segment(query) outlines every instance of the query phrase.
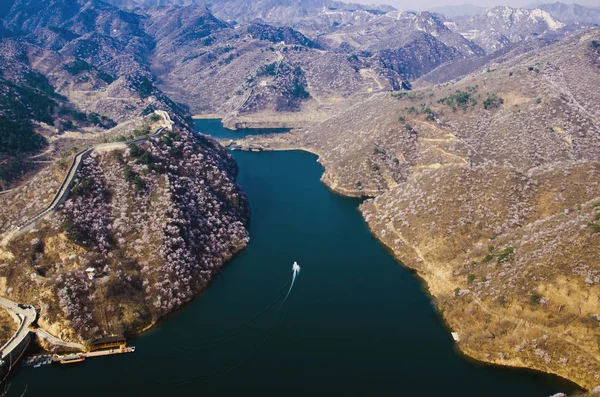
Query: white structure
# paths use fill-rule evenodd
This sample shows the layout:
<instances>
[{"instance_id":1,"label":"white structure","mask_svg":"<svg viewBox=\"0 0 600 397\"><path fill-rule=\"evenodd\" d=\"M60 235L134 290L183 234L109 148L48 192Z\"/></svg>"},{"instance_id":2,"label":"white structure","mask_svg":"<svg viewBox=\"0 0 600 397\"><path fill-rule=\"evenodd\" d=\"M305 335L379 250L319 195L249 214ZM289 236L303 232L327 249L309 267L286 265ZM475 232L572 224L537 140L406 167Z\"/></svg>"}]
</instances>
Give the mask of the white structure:
<instances>
[{"instance_id":1,"label":"white structure","mask_svg":"<svg viewBox=\"0 0 600 397\"><path fill-rule=\"evenodd\" d=\"M90 267L86 269L86 273L88 274L88 278L91 280L93 280L95 277L95 269L91 267Z\"/></svg>"}]
</instances>

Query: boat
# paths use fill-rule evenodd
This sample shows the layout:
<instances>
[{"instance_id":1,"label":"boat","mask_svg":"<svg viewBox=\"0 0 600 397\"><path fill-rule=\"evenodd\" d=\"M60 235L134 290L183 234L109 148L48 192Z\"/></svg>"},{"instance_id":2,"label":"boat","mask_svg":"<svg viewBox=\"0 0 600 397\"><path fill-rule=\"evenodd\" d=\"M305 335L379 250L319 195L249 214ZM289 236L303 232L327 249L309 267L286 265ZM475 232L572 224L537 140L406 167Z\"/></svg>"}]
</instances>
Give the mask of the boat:
<instances>
[{"instance_id":1,"label":"boat","mask_svg":"<svg viewBox=\"0 0 600 397\"><path fill-rule=\"evenodd\" d=\"M66 356L65 356L60 359L60 363L63 364L67 364L81 362L85 360L85 356L80 354L74 354Z\"/></svg>"}]
</instances>

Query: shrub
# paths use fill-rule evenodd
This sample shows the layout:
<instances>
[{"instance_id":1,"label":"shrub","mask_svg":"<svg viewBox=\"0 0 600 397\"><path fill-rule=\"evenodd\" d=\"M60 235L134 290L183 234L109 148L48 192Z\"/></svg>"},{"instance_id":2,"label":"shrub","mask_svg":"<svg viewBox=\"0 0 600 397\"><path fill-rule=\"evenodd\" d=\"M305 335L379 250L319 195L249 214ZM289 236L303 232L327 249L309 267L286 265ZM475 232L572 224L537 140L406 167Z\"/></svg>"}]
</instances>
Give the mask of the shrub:
<instances>
[{"instance_id":1,"label":"shrub","mask_svg":"<svg viewBox=\"0 0 600 397\"><path fill-rule=\"evenodd\" d=\"M64 69L70 74L73 75L73 76L85 71L89 71L93 70L93 66L90 64L80 59L76 59L76 60L70 63L64 65Z\"/></svg>"},{"instance_id":2,"label":"shrub","mask_svg":"<svg viewBox=\"0 0 600 397\"><path fill-rule=\"evenodd\" d=\"M471 284L475 279L476 278L474 274L468 274L467 279L468 284Z\"/></svg>"},{"instance_id":3,"label":"shrub","mask_svg":"<svg viewBox=\"0 0 600 397\"><path fill-rule=\"evenodd\" d=\"M471 93L458 90L455 93L447 97L439 99L438 102L439 103L445 104L450 107L455 111L457 107L461 108L465 111L469 105L474 106L478 103L473 97Z\"/></svg>"},{"instance_id":4,"label":"shrub","mask_svg":"<svg viewBox=\"0 0 600 397\"><path fill-rule=\"evenodd\" d=\"M432 110L428 107L427 106L424 110L424 112L426 115L426 120L429 121L435 121L435 116Z\"/></svg>"},{"instance_id":5,"label":"shrub","mask_svg":"<svg viewBox=\"0 0 600 397\"><path fill-rule=\"evenodd\" d=\"M111 83L115 81L115 78L111 75L102 71L97 71L97 74L98 78L99 78L108 84L113 84Z\"/></svg>"},{"instance_id":6,"label":"shrub","mask_svg":"<svg viewBox=\"0 0 600 397\"><path fill-rule=\"evenodd\" d=\"M504 101L502 98L498 98L496 95L492 95L487 98L483 103L484 109L488 110L489 109L494 109L500 107L500 105L504 103Z\"/></svg>"},{"instance_id":7,"label":"shrub","mask_svg":"<svg viewBox=\"0 0 600 397\"><path fill-rule=\"evenodd\" d=\"M140 148L135 144L134 143L130 143L128 146L132 157L137 157L141 156L144 152L144 150Z\"/></svg>"},{"instance_id":8,"label":"shrub","mask_svg":"<svg viewBox=\"0 0 600 397\"><path fill-rule=\"evenodd\" d=\"M141 98L143 98L147 97L151 95L153 90L153 85L151 81L146 77L145 76L140 79L140 81L135 84L134 85L136 91Z\"/></svg>"},{"instance_id":9,"label":"shrub","mask_svg":"<svg viewBox=\"0 0 600 397\"><path fill-rule=\"evenodd\" d=\"M155 161L153 157L149 152L145 151L139 156L138 161L138 162L144 164L149 165L154 164Z\"/></svg>"},{"instance_id":10,"label":"shrub","mask_svg":"<svg viewBox=\"0 0 600 397\"><path fill-rule=\"evenodd\" d=\"M34 132L28 120L24 120L14 121L7 117L0 116L0 153L5 153L11 155L17 154L22 152L31 151L38 149L43 145L44 141L43 137Z\"/></svg>"},{"instance_id":11,"label":"shrub","mask_svg":"<svg viewBox=\"0 0 600 397\"><path fill-rule=\"evenodd\" d=\"M297 79L295 79L294 82L293 88L290 94L292 99L306 99L310 97L310 93L306 90L304 85Z\"/></svg>"},{"instance_id":12,"label":"shrub","mask_svg":"<svg viewBox=\"0 0 600 397\"><path fill-rule=\"evenodd\" d=\"M143 180L139 175L135 175L133 179L134 189L135 187L135 192L137 193L144 189L145 185L144 181Z\"/></svg>"},{"instance_id":13,"label":"shrub","mask_svg":"<svg viewBox=\"0 0 600 397\"><path fill-rule=\"evenodd\" d=\"M539 305L541 298L541 297L539 294L535 293L533 293L530 297L529 303L533 306Z\"/></svg>"},{"instance_id":14,"label":"shrub","mask_svg":"<svg viewBox=\"0 0 600 397\"><path fill-rule=\"evenodd\" d=\"M135 175L131 167L126 165L124 168L124 176L126 180L130 182L134 179Z\"/></svg>"},{"instance_id":15,"label":"shrub","mask_svg":"<svg viewBox=\"0 0 600 397\"><path fill-rule=\"evenodd\" d=\"M257 72L257 76L275 76L276 74L276 63L272 63L270 64L261 66Z\"/></svg>"},{"instance_id":16,"label":"shrub","mask_svg":"<svg viewBox=\"0 0 600 397\"><path fill-rule=\"evenodd\" d=\"M502 251L497 254L497 264L499 264L504 261L509 259L514 253L515 249L512 247L507 247Z\"/></svg>"},{"instance_id":17,"label":"shrub","mask_svg":"<svg viewBox=\"0 0 600 397\"><path fill-rule=\"evenodd\" d=\"M402 92L392 93L391 96L398 99L404 99L404 98L412 100L416 99L420 99L422 98L422 94L420 93L403 91Z\"/></svg>"}]
</instances>

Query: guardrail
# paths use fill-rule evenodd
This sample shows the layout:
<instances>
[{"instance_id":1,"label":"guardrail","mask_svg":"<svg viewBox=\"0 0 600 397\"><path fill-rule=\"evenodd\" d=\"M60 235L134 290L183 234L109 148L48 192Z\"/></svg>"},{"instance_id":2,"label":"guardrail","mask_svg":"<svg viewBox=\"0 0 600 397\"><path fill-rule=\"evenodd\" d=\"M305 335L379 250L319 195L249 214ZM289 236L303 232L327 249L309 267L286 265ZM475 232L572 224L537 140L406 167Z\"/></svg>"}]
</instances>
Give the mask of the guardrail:
<instances>
[{"instance_id":1,"label":"guardrail","mask_svg":"<svg viewBox=\"0 0 600 397\"><path fill-rule=\"evenodd\" d=\"M21 318L21 316L17 313L14 314L20 319L19 328L18 326L17 330L5 344L0 348L0 352L4 353L5 348L6 348L18 337L22 330L25 325L25 318ZM2 355L5 356L5 354Z\"/></svg>"}]
</instances>

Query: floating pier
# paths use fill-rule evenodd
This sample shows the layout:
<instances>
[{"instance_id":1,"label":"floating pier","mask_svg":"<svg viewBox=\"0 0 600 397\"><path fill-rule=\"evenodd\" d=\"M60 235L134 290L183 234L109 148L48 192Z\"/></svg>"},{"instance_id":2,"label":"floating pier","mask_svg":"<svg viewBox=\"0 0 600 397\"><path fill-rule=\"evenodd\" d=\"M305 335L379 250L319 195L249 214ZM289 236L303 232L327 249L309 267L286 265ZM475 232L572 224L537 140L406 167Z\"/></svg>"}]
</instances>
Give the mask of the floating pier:
<instances>
[{"instance_id":1,"label":"floating pier","mask_svg":"<svg viewBox=\"0 0 600 397\"><path fill-rule=\"evenodd\" d=\"M56 362L63 364L79 363L84 361L89 358L119 354L131 353L135 351L135 346L127 346L125 338L119 334L114 334L109 336L92 340L87 347L88 350L84 352L61 354L41 354L28 357L23 361L23 366L37 368L43 365L47 365Z\"/></svg>"}]
</instances>

